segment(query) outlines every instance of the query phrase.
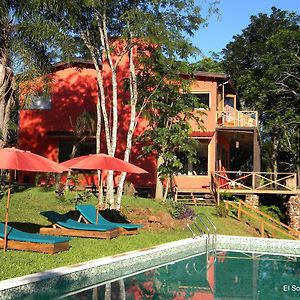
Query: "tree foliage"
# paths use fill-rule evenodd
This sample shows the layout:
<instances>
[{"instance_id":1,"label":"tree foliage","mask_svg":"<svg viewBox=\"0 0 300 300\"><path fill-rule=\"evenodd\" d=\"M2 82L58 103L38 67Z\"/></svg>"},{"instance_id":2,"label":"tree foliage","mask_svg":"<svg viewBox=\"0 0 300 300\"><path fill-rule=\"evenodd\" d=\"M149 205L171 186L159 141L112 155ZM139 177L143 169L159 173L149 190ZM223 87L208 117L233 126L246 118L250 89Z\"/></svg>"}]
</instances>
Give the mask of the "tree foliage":
<instances>
[{"instance_id":1,"label":"tree foliage","mask_svg":"<svg viewBox=\"0 0 300 300\"><path fill-rule=\"evenodd\" d=\"M201 60L198 62L191 65L191 68L195 70L196 71L201 71L217 73L224 73L224 70L221 61L215 56L211 56L213 57L205 57Z\"/></svg>"},{"instance_id":2,"label":"tree foliage","mask_svg":"<svg viewBox=\"0 0 300 300\"><path fill-rule=\"evenodd\" d=\"M151 59L144 63L145 68L141 77L139 77L140 91L140 97L146 100L144 103L146 107L144 111L144 115L149 122L148 127L138 140L145 142L145 146L143 147L144 155L153 154L158 158L162 158L162 162L159 167L158 171L161 179L171 177L182 169L183 165L179 158L176 154L183 152L190 160L195 162L195 140L191 139L192 129L190 125L190 121L197 123L199 127L203 127L201 118L203 111L194 111L194 107L201 107L198 98L189 93L190 81L192 77L192 73L184 80L182 74L189 75L187 65L167 58L163 55L160 49L156 49L152 51Z\"/></svg>"},{"instance_id":3,"label":"tree foliage","mask_svg":"<svg viewBox=\"0 0 300 300\"><path fill-rule=\"evenodd\" d=\"M223 63L224 68L234 79L242 104L246 107L259 111L263 141L270 145L270 155L265 161L270 162L268 167L277 172L278 155L282 151L286 152L286 157L291 161L288 170L300 170L299 149L300 100L299 53L300 36L299 17L296 13L284 11L273 7L270 15L261 13L257 16L252 16L250 25L243 30L241 35L236 35L223 51L224 57Z\"/></svg>"},{"instance_id":4,"label":"tree foliage","mask_svg":"<svg viewBox=\"0 0 300 300\"><path fill-rule=\"evenodd\" d=\"M54 22L46 22L39 13L43 13L43 7L35 6L37 1L10 1L4 0L0 2L0 147L6 146L16 138L18 101L19 97L18 92L19 83L47 73L51 64L59 56L61 46L65 43L70 45L70 40L63 34L58 35L54 34L59 31L58 25Z\"/></svg>"},{"instance_id":5,"label":"tree foliage","mask_svg":"<svg viewBox=\"0 0 300 300\"><path fill-rule=\"evenodd\" d=\"M130 115L124 160L129 160L132 143L132 137L138 118L141 114L143 109L149 109L149 102L161 101L156 95L164 82L168 82L175 77L169 73L179 72L174 68L177 60L187 59L195 50L188 38L205 21L200 12L200 7L192 0L166 0L160 1L131 0L121 1L111 0L95 1L91 0L79 1L69 0L64 2L54 1L40 1L40 5L47 8L40 13L44 19L59 24L60 28L59 32L64 32L72 38L76 47L74 53L81 56L85 55L92 59L96 70L99 92L97 110L97 151L100 152L100 142L101 126L103 125L106 142L106 149L109 155L114 156L117 147L118 115L118 108L128 104L130 108ZM109 176L107 193L110 207L113 201L111 195L112 177ZM121 70L121 63L124 58L129 58L129 65L127 70ZM121 99L122 92L128 90L128 97ZM119 185L121 191L124 177L122 173ZM168 61L167 65L173 67L168 69L163 64ZM77 47L76 41L81 42L81 47ZM118 78L118 74L123 74L124 78ZM153 68L154 60L158 65ZM122 192L118 192L118 200Z\"/></svg>"}]
</instances>

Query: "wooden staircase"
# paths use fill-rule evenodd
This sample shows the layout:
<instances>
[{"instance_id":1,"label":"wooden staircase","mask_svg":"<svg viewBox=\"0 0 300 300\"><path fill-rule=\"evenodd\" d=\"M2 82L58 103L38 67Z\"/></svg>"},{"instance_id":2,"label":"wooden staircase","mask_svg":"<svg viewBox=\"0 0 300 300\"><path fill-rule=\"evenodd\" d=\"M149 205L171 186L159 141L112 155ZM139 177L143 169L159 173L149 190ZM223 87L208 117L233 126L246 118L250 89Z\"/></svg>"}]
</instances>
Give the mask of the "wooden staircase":
<instances>
[{"instance_id":1,"label":"wooden staircase","mask_svg":"<svg viewBox=\"0 0 300 300\"><path fill-rule=\"evenodd\" d=\"M182 203L190 205L196 205L194 206L201 205L214 205L216 204L213 195L210 190L206 189L202 191L198 190L199 191L187 191L177 190L174 195L174 201L178 203Z\"/></svg>"},{"instance_id":2,"label":"wooden staircase","mask_svg":"<svg viewBox=\"0 0 300 300\"><path fill-rule=\"evenodd\" d=\"M174 202L184 203L190 205L216 205L216 200L214 191L211 188L211 186L199 186L199 183L196 178L186 177L178 177L174 176L173 180L172 189L172 195Z\"/></svg>"}]
</instances>

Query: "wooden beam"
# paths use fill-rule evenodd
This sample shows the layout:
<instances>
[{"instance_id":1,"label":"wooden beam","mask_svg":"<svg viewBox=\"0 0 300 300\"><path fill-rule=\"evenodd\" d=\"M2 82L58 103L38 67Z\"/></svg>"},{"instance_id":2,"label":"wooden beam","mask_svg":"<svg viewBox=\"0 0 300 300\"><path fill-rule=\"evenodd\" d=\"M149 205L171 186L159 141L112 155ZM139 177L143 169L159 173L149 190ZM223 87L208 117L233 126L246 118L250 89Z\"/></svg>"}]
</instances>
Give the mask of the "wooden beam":
<instances>
[{"instance_id":1,"label":"wooden beam","mask_svg":"<svg viewBox=\"0 0 300 300\"><path fill-rule=\"evenodd\" d=\"M7 249L15 250L28 251L45 253L52 254L63 251L68 250L70 247L69 242L53 243L55 244L40 243L24 242L8 240L7 243ZM0 240L0 248L3 248L4 244L3 240Z\"/></svg>"},{"instance_id":2,"label":"wooden beam","mask_svg":"<svg viewBox=\"0 0 300 300\"><path fill-rule=\"evenodd\" d=\"M43 234L58 236L73 236L78 237L93 238L110 239L116 237L120 235L122 231L118 228L112 230L106 231L100 231L78 230L63 228L48 228L44 227L46 228L40 228L40 233Z\"/></svg>"}]
</instances>

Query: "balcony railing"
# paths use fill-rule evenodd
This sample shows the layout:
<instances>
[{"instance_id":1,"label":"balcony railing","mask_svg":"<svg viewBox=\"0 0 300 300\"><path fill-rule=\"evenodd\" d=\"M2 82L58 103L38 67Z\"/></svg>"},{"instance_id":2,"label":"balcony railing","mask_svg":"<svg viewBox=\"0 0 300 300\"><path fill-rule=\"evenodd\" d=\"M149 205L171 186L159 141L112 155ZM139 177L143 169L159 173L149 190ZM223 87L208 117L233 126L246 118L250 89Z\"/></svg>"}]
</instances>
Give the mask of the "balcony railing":
<instances>
[{"instance_id":1,"label":"balcony railing","mask_svg":"<svg viewBox=\"0 0 300 300\"><path fill-rule=\"evenodd\" d=\"M225 107L225 110L221 112L222 111L217 111L217 125L219 126L226 127L258 127L258 112L256 111L237 111L230 107Z\"/></svg>"},{"instance_id":2,"label":"balcony railing","mask_svg":"<svg viewBox=\"0 0 300 300\"><path fill-rule=\"evenodd\" d=\"M254 172L232 171L216 171L215 174L215 179L218 184L218 188L221 190L240 190L261 192L264 191L271 191L294 192L299 192L299 185L296 173L283 173L261 172Z\"/></svg>"}]
</instances>

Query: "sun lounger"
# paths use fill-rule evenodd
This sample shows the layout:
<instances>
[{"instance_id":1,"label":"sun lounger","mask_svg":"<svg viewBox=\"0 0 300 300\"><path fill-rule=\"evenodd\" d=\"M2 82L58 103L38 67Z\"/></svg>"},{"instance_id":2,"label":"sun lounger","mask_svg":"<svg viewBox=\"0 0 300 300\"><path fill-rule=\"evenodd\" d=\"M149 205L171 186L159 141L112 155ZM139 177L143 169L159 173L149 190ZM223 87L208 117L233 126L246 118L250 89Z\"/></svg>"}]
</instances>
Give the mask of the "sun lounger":
<instances>
[{"instance_id":1,"label":"sun lounger","mask_svg":"<svg viewBox=\"0 0 300 300\"><path fill-rule=\"evenodd\" d=\"M7 249L20 250L28 251L41 252L51 254L70 249L69 242L70 238L62 237L55 237L46 235L31 233L24 232L10 226L8 226L7 231ZM4 246L4 224L0 222L0 247L3 248Z\"/></svg>"},{"instance_id":2,"label":"sun lounger","mask_svg":"<svg viewBox=\"0 0 300 300\"><path fill-rule=\"evenodd\" d=\"M137 233L137 229L141 228L144 226L141 224L127 223L122 223L112 222L106 219L99 213L98 214L98 224L97 223L96 216L97 211L95 207L92 205L87 204L85 205L77 205L76 208L79 212L81 215L79 219L79 222L82 218L87 224L92 224L99 225L99 224L104 225L119 226L117 227L123 228L123 234L135 234Z\"/></svg>"},{"instance_id":3,"label":"sun lounger","mask_svg":"<svg viewBox=\"0 0 300 300\"><path fill-rule=\"evenodd\" d=\"M80 223L76 221L58 213L53 211L47 211L45 212L41 212L42 215L46 217L53 223L52 228L41 228L40 233L52 235L71 236L93 238L97 238L110 239L116 237L121 233L119 227L112 225L100 225L88 224Z\"/></svg>"}]
</instances>

